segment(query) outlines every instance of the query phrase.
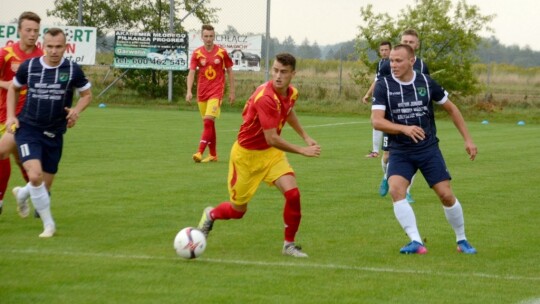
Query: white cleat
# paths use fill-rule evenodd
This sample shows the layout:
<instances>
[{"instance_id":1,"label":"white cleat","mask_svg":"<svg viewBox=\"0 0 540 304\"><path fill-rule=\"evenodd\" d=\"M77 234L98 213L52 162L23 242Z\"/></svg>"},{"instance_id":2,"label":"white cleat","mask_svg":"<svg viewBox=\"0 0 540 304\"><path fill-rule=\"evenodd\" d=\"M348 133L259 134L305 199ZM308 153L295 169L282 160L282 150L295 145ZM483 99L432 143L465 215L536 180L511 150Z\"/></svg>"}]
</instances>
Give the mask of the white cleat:
<instances>
[{"instance_id":1,"label":"white cleat","mask_svg":"<svg viewBox=\"0 0 540 304\"><path fill-rule=\"evenodd\" d=\"M21 188L22 187L14 187L12 191L12 192L15 197L17 204L17 209L18 213L21 218L25 218L28 217L29 213L30 213L29 200L28 198L24 199L19 199L18 193Z\"/></svg>"},{"instance_id":2,"label":"white cleat","mask_svg":"<svg viewBox=\"0 0 540 304\"><path fill-rule=\"evenodd\" d=\"M300 258L307 258L308 256L306 253L302 252L301 247L297 246L293 243L289 243L291 244L284 245L282 252L283 255L295 257Z\"/></svg>"},{"instance_id":3,"label":"white cleat","mask_svg":"<svg viewBox=\"0 0 540 304\"><path fill-rule=\"evenodd\" d=\"M55 225L47 225L46 227L45 225L44 231L38 236L41 238L48 238L53 237L56 231Z\"/></svg>"}]
</instances>

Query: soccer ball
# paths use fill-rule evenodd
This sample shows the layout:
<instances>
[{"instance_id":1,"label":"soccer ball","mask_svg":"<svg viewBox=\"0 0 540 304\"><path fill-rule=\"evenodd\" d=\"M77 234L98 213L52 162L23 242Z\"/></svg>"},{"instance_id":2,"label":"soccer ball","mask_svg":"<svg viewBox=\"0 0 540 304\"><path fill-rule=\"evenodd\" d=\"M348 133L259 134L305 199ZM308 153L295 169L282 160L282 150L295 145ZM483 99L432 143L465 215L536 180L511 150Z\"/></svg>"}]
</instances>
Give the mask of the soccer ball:
<instances>
[{"instance_id":1,"label":"soccer ball","mask_svg":"<svg viewBox=\"0 0 540 304\"><path fill-rule=\"evenodd\" d=\"M192 227L186 227L179 231L176 236L173 243L176 253L181 257L187 259L193 259L199 257L204 251L206 247L206 239L203 233L199 230Z\"/></svg>"}]
</instances>

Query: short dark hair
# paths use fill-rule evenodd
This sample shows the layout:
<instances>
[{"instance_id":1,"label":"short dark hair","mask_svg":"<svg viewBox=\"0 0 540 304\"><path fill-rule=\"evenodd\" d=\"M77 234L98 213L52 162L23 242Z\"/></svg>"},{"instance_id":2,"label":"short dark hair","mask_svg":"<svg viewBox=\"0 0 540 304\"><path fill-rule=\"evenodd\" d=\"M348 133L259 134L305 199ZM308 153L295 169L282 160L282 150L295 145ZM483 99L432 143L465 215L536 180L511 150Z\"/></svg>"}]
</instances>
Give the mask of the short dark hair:
<instances>
[{"instance_id":1,"label":"short dark hair","mask_svg":"<svg viewBox=\"0 0 540 304\"><path fill-rule=\"evenodd\" d=\"M25 11L19 16L18 21L18 28L20 29L22 25L22 21L26 20L30 20L40 24L41 18L36 13L29 11Z\"/></svg>"},{"instance_id":2,"label":"short dark hair","mask_svg":"<svg viewBox=\"0 0 540 304\"><path fill-rule=\"evenodd\" d=\"M295 70L296 66L296 59L292 54L288 53L280 53L275 56L275 60L285 66L291 66L293 71Z\"/></svg>"},{"instance_id":3,"label":"short dark hair","mask_svg":"<svg viewBox=\"0 0 540 304\"><path fill-rule=\"evenodd\" d=\"M66 38L66 36L63 30L59 28L54 27L52 28L47 29L44 35L52 35L50 36L55 37L59 35L65 36L64 37L64 41Z\"/></svg>"},{"instance_id":4,"label":"short dark hair","mask_svg":"<svg viewBox=\"0 0 540 304\"><path fill-rule=\"evenodd\" d=\"M213 26L208 24L203 24L205 25L202 25L201 30L204 31L202 30L214 31L214 27Z\"/></svg>"},{"instance_id":5,"label":"short dark hair","mask_svg":"<svg viewBox=\"0 0 540 304\"><path fill-rule=\"evenodd\" d=\"M405 49L410 57L414 57L415 55L414 49L409 45L407 44L399 44L395 46L394 46L393 50Z\"/></svg>"},{"instance_id":6,"label":"short dark hair","mask_svg":"<svg viewBox=\"0 0 540 304\"><path fill-rule=\"evenodd\" d=\"M381 46L388 45L391 49L392 47L392 45L390 41L386 40L384 41L383 41L378 45Z\"/></svg>"}]
</instances>

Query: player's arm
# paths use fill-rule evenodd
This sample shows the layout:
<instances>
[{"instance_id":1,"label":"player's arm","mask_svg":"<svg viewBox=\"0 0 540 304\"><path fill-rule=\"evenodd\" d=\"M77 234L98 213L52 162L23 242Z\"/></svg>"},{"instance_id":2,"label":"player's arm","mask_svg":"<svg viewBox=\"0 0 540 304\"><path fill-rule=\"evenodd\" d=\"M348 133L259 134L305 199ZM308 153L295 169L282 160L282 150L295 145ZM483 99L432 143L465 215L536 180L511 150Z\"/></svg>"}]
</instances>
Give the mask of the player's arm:
<instances>
[{"instance_id":1,"label":"player's arm","mask_svg":"<svg viewBox=\"0 0 540 304\"><path fill-rule=\"evenodd\" d=\"M187 84L186 101L190 104L191 104L192 96L192 89L194 81L196 71L192 69L190 69L187 76Z\"/></svg>"},{"instance_id":2,"label":"player's arm","mask_svg":"<svg viewBox=\"0 0 540 304\"><path fill-rule=\"evenodd\" d=\"M319 144L307 134L301 125L296 114L294 110L292 110L289 114L287 118L287 122L304 141L308 146L317 145Z\"/></svg>"},{"instance_id":3,"label":"player's arm","mask_svg":"<svg viewBox=\"0 0 540 304\"><path fill-rule=\"evenodd\" d=\"M288 142L281 137L278 133L276 127L271 129L267 129L263 130L266 141L269 145L286 152L294 153L299 154L310 157L318 157L320 154L320 146L316 145L306 146L305 147L293 144Z\"/></svg>"},{"instance_id":4,"label":"player's arm","mask_svg":"<svg viewBox=\"0 0 540 304\"><path fill-rule=\"evenodd\" d=\"M234 74L232 68L233 67L230 67L226 69L229 81L229 101L231 105L234 103L235 97L235 87Z\"/></svg>"},{"instance_id":5,"label":"player's arm","mask_svg":"<svg viewBox=\"0 0 540 304\"><path fill-rule=\"evenodd\" d=\"M385 118L385 110L379 109L372 109L371 119L372 123L374 129L382 131L388 134L403 134L409 137L416 143L417 143L425 138L425 132L421 127L413 125L407 125L397 124L390 121Z\"/></svg>"},{"instance_id":6,"label":"player's arm","mask_svg":"<svg viewBox=\"0 0 540 304\"><path fill-rule=\"evenodd\" d=\"M466 151L470 157L471 160L474 160L477 154L477 148L473 141L471 136L469 132L464 119L460 111L455 104L449 100L445 100L447 101L441 105L447 111L451 118L454 124L464 139Z\"/></svg>"},{"instance_id":7,"label":"player's arm","mask_svg":"<svg viewBox=\"0 0 540 304\"><path fill-rule=\"evenodd\" d=\"M371 85L365 95L362 100L364 104L368 104L369 102L369 98L372 94L374 90L376 81L377 80L373 81Z\"/></svg>"},{"instance_id":8,"label":"player's arm","mask_svg":"<svg viewBox=\"0 0 540 304\"><path fill-rule=\"evenodd\" d=\"M77 103L75 107L69 108L65 108L67 114L66 118L68 122L67 126L70 128L74 126L79 117L80 113L82 113L88 106L91 103L92 97L91 89L89 88L87 89L79 92L80 96L80 98Z\"/></svg>"},{"instance_id":9,"label":"player's arm","mask_svg":"<svg viewBox=\"0 0 540 304\"><path fill-rule=\"evenodd\" d=\"M6 104L7 111L6 128L9 133L14 133L19 124L18 120L16 116L16 106L19 99L20 91L21 87L17 86L12 82L8 89Z\"/></svg>"}]
</instances>

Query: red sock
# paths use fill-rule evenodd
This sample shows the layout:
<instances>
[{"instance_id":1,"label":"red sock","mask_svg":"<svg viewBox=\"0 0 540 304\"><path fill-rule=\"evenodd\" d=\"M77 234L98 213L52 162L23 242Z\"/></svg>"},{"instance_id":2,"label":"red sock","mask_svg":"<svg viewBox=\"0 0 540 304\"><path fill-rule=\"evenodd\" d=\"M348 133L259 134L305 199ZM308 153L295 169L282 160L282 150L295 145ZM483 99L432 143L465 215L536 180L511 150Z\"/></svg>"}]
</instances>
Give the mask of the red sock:
<instances>
[{"instance_id":1,"label":"red sock","mask_svg":"<svg viewBox=\"0 0 540 304\"><path fill-rule=\"evenodd\" d=\"M204 119L203 122L203 130L198 151L202 154L206 148L206 146L210 143L211 139L211 134L212 130L213 120L208 119Z\"/></svg>"},{"instance_id":2,"label":"red sock","mask_svg":"<svg viewBox=\"0 0 540 304\"><path fill-rule=\"evenodd\" d=\"M216 145L217 144L216 139L216 134L215 123L212 119L211 130L210 138L208 146L209 144L210 155L215 156L217 156Z\"/></svg>"},{"instance_id":3,"label":"red sock","mask_svg":"<svg viewBox=\"0 0 540 304\"><path fill-rule=\"evenodd\" d=\"M233 210L232 203L228 202L222 202L212 210L211 215L212 219L217 220L239 219L243 217L245 213L245 212L238 211L234 209Z\"/></svg>"},{"instance_id":4,"label":"red sock","mask_svg":"<svg viewBox=\"0 0 540 304\"><path fill-rule=\"evenodd\" d=\"M301 215L300 194L298 188L294 188L284 193L285 199L286 199L284 208L283 217L285 225L285 241L290 242L294 242L296 233L297 233L300 223L301 219Z\"/></svg>"},{"instance_id":5,"label":"red sock","mask_svg":"<svg viewBox=\"0 0 540 304\"><path fill-rule=\"evenodd\" d=\"M0 200L2 200L7 189L8 184L10 176L11 170L10 158L8 156L8 158L1 160L0 161Z\"/></svg>"}]
</instances>

